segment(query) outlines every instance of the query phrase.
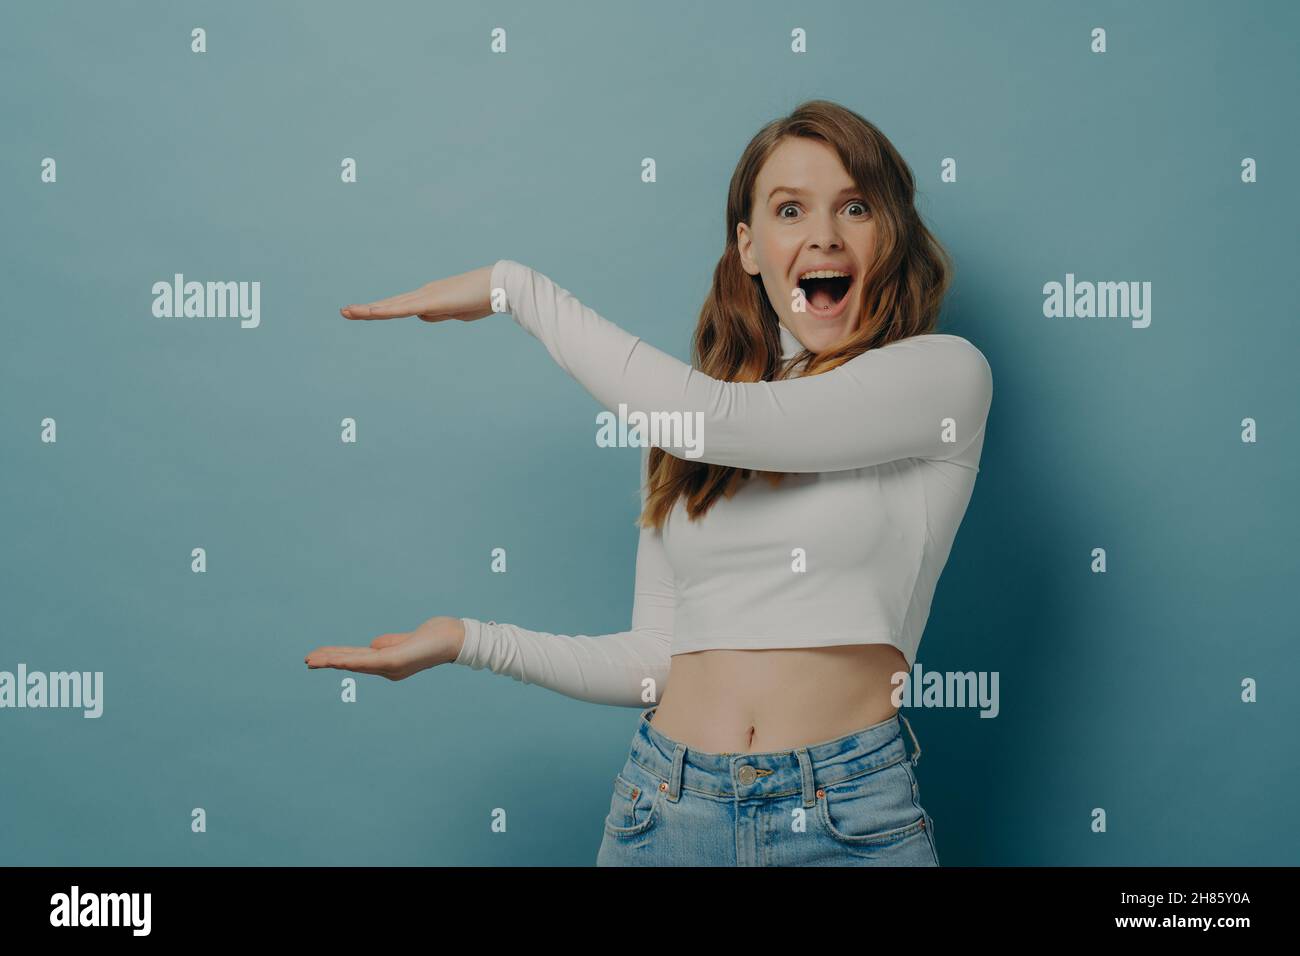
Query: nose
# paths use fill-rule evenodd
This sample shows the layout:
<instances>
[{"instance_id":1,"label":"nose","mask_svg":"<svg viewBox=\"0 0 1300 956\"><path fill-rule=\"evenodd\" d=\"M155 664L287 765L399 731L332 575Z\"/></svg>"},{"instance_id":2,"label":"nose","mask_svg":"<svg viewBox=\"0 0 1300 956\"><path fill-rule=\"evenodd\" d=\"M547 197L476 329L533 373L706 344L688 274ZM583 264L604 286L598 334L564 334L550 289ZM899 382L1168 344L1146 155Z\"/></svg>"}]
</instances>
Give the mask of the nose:
<instances>
[{"instance_id":1,"label":"nose","mask_svg":"<svg viewBox=\"0 0 1300 956\"><path fill-rule=\"evenodd\" d=\"M810 227L809 242L809 247L824 250L838 250L843 248L843 242L833 215L829 215L815 221Z\"/></svg>"}]
</instances>

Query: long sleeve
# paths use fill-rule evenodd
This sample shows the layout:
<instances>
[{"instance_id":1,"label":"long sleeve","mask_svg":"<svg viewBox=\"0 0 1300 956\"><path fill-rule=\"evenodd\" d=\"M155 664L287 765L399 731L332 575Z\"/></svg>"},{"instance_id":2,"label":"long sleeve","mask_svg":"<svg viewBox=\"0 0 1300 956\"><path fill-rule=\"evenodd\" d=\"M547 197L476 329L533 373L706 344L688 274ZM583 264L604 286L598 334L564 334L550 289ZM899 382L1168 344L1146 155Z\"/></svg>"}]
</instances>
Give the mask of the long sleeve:
<instances>
[{"instance_id":1,"label":"long sleeve","mask_svg":"<svg viewBox=\"0 0 1300 956\"><path fill-rule=\"evenodd\" d=\"M727 466L778 472L827 472L866 467L906 458L946 460L975 467L992 394L991 371L983 354L965 338L943 334L913 336L866 352L826 373L771 382L739 383L716 380L608 321L542 274L513 260L501 259L491 269L491 286L504 289L509 310L518 324L542 342L555 361L609 411L669 416L678 413L701 426L700 432L651 436L651 443L679 457Z\"/></svg>"},{"instance_id":2,"label":"long sleeve","mask_svg":"<svg viewBox=\"0 0 1300 956\"><path fill-rule=\"evenodd\" d=\"M466 632L463 647L455 662L477 670L485 668L524 683L540 685L575 699L620 706L646 707L658 701L667 685L676 598L674 579L659 530L642 528L638 542L631 630L607 635L561 635L528 630L514 625L461 617ZM641 450L642 508L647 497L645 480L648 451ZM652 680L653 700L646 700L646 679Z\"/></svg>"}]
</instances>

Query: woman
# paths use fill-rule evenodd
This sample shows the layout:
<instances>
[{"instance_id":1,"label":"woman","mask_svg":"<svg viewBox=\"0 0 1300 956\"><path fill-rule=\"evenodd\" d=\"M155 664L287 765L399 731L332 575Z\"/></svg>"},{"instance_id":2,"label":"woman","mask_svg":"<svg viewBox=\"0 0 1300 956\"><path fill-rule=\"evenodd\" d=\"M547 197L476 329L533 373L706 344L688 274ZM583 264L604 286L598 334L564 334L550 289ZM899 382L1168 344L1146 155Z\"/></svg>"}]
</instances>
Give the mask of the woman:
<instances>
[{"instance_id":1,"label":"woman","mask_svg":"<svg viewBox=\"0 0 1300 956\"><path fill-rule=\"evenodd\" d=\"M644 708L624 767L616 777L598 865L938 865L933 820L922 807L914 767L921 751L909 724L910 756L892 694L911 670L937 582L974 487L991 397L991 373L983 354L964 338L932 332L951 275L946 255L915 211L912 172L883 134L858 114L826 101L811 101L759 131L741 156L728 192L726 245L695 333L693 369L604 319L540 273L511 260L429 284L405 295L340 310L348 319L474 320L493 313L491 294L603 405L703 426L688 447L686 430L658 428L642 458L642 508L631 631L601 636L548 634L475 618L434 617L410 634L383 635L369 648L320 648L306 663L401 678L446 661L484 668L585 700Z\"/></svg>"}]
</instances>

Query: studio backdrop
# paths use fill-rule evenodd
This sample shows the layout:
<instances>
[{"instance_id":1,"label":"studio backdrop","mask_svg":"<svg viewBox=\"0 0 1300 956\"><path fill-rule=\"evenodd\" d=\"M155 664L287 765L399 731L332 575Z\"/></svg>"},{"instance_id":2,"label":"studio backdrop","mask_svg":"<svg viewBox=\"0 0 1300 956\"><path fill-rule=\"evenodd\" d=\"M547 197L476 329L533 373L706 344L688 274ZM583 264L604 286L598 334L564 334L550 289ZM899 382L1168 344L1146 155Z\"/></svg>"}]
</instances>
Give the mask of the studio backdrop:
<instances>
[{"instance_id":1,"label":"studio backdrop","mask_svg":"<svg viewBox=\"0 0 1300 956\"><path fill-rule=\"evenodd\" d=\"M919 211L956 263L938 330L966 337L987 356L995 385L978 483L937 591L913 678L943 677L903 708L924 744L921 778L944 865L1300 863L1296 614L1298 191L1288 165L1300 151L1294 116L1300 8L1286 2L560 3L142 2L110 4L12 0L0 12L4 314L0 351L0 865L305 864L591 865L637 715L451 664L399 681L303 666L319 645L360 645L441 614L571 635L626 630L633 598L639 450L597 444L597 403L505 314L470 323L348 322L337 311L510 258L539 270L615 323L682 360L723 245L727 179L753 132L811 97L857 110L893 140L917 177ZM218 315L184 308L186 283L223 284L239 308Z\"/></svg>"}]
</instances>

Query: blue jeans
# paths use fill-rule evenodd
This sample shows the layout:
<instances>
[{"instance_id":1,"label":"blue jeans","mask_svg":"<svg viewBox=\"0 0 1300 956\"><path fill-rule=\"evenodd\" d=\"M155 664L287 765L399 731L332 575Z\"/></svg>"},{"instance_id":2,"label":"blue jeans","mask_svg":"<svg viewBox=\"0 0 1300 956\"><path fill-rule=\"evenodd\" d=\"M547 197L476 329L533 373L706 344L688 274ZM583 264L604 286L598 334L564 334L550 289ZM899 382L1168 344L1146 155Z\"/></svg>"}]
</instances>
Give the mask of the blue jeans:
<instances>
[{"instance_id":1,"label":"blue jeans","mask_svg":"<svg viewBox=\"0 0 1300 956\"><path fill-rule=\"evenodd\" d=\"M843 737L790 750L759 753L713 753L694 750L652 727L653 707L641 712L625 766L616 776L596 866L939 866L932 819L921 805L914 768L921 749L909 723L901 714ZM913 752L907 755L899 720L912 736Z\"/></svg>"}]
</instances>

